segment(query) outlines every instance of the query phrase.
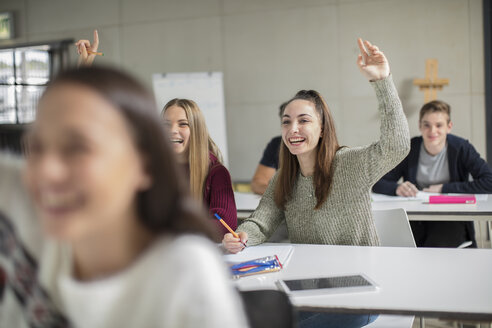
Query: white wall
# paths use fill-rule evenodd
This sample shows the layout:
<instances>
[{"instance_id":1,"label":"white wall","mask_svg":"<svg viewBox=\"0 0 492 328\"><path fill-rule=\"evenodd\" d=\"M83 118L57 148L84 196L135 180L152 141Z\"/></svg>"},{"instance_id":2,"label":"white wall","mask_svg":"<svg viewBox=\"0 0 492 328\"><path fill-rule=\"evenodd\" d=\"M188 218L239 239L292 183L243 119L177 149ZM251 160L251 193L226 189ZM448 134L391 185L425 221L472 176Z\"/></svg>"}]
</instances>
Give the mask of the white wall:
<instances>
[{"instance_id":1,"label":"white wall","mask_svg":"<svg viewBox=\"0 0 492 328\"><path fill-rule=\"evenodd\" d=\"M409 121L412 134L417 135L418 112L423 101L423 95L412 83L413 79L424 77L426 58L439 58L439 76L450 79L450 84L438 96L451 104L456 133L470 140L485 157L484 68L483 49L482 0L179 0L85 0L1 0L0 11L15 10L19 38L13 42L44 41L70 37L75 39L92 37L92 28L98 28L101 41L100 49L106 55L96 60L118 65L132 72L151 88L151 74L155 72L224 71L230 168L234 180L249 180L268 140L279 133L278 105L302 88L317 89L324 95L334 114L341 143L348 145L361 145L377 139L379 131L375 97L370 86L359 73L355 63L358 50L355 39L359 36L371 40L386 53ZM74 61L77 50L73 47Z\"/></svg>"}]
</instances>

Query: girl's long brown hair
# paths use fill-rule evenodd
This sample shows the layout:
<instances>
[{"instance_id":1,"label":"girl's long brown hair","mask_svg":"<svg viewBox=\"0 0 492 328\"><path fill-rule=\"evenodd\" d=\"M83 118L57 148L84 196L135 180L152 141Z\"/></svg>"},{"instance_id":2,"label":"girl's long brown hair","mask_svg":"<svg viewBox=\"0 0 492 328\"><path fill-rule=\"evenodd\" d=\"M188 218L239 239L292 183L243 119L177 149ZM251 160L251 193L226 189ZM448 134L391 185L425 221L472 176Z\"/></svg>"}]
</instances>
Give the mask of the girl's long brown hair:
<instances>
[{"instance_id":1,"label":"girl's long brown hair","mask_svg":"<svg viewBox=\"0 0 492 328\"><path fill-rule=\"evenodd\" d=\"M168 102L164 107L162 111L162 116L168 108L172 106L177 106L185 110L190 130L190 134L188 158L190 173L190 189L192 196L196 199L201 201L203 197L205 182L209 172L210 161L209 158L209 151L217 158L219 162L222 162L222 156L220 150L211 138L208 132L204 116L198 106L194 101L187 99L181 99L175 98Z\"/></svg>"},{"instance_id":2,"label":"girl's long brown hair","mask_svg":"<svg viewBox=\"0 0 492 328\"><path fill-rule=\"evenodd\" d=\"M333 163L336 153L341 147L338 142L334 121L328 106L323 98L317 91L311 90L301 90L283 106L282 116L285 109L292 101L300 99L313 103L321 121L322 132L316 149L317 153L313 180L317 202L315 209L319 209L326 200L330 192L332 184L334 171ZM300 171L299 163L297 157L291 154L284 142L282 142L280 150L279 161L279 171L274 191L274 199L277 206L281 209L285 209L285 205L291 198L296 179Z\"/></svg>"}]
</instances>

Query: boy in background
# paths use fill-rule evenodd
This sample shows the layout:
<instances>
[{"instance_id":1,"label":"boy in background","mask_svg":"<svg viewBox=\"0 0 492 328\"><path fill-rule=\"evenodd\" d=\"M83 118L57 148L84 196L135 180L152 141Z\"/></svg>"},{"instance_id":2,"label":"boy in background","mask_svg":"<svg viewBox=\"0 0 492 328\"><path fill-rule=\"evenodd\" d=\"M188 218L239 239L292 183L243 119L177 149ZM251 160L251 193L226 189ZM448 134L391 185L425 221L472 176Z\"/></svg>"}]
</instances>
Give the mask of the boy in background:
<instances>
[{"instance_id":1,"label":"boy in background","mask_svg":"<svg viewBox=\"0 0 492 328\"><path fill-rule=\"evenodd\" d=\"M422 135L411 139L411 149L409 154L398 166L388 173L373 186L373 191L377 193L410 197L415 196L419 190L436 193L468 193L473 194L492 193L492 171L485 161L468 141L460 137L450 134L453 124L450 116L450 106L442 101L436 100L425 104L420 110L419 119L419 128ZM474 228L472 221L410 221L417 247L457 247L468 240L472 242L471 247L477 247ZM469 179L470 174L473 180ZM399 179L403 180L400 184Z\"/></svg>"}]
</instances>

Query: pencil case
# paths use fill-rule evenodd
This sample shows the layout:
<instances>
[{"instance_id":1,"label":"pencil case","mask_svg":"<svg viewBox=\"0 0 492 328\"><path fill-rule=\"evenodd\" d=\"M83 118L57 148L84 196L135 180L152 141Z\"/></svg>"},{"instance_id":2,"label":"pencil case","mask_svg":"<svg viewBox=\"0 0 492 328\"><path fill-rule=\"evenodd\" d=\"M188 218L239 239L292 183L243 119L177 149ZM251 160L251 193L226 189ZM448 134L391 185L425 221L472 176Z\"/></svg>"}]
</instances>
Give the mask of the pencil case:
<instances>
[{"instance_id":1,"label":"pencil case","mask_svg":"<svg viewBox=\"0 0 492 328\"><path fill-rule=\"evenodd\" d=\"M234 278L252 275L278 271L282 269L282 265L276 255L274 255L243 262L237 263L230 266Z\"/></svg>"},{"instance_id":2,"label":"pencil case","mask_svg":"<svg viewBox=\"0 0 492 328\"><path fill-rule=\"evenodd\" d=\"M473 195L455 195L457 196L451 195L437 195L433 196L429 196L429 203L432 204L476 204L476 197Z\"/></svg>"}]
</instances>

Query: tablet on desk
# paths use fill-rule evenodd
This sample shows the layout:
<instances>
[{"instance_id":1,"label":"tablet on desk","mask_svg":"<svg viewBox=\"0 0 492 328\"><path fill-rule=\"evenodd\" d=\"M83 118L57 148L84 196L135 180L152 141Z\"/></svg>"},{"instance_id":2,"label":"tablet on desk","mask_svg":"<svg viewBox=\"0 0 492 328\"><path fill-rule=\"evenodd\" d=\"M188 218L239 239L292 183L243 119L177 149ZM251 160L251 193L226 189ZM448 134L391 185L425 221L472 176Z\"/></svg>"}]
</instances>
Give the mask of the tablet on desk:
<instances>
[{"instance_id":1,"label":"tablet on desk","mask_svg":"<svg viewBox=\"0 0 492 328\"><path fill-rule=\"evenodd\" d=\"M355 275L337 276L316 278L289 280L279 280L278 285L288 294L298 296L308 296L341 293L361 292L370 291L376 291L379 287L366 276L362 274L353 274Z\"/></svg>"}]
</instances>

